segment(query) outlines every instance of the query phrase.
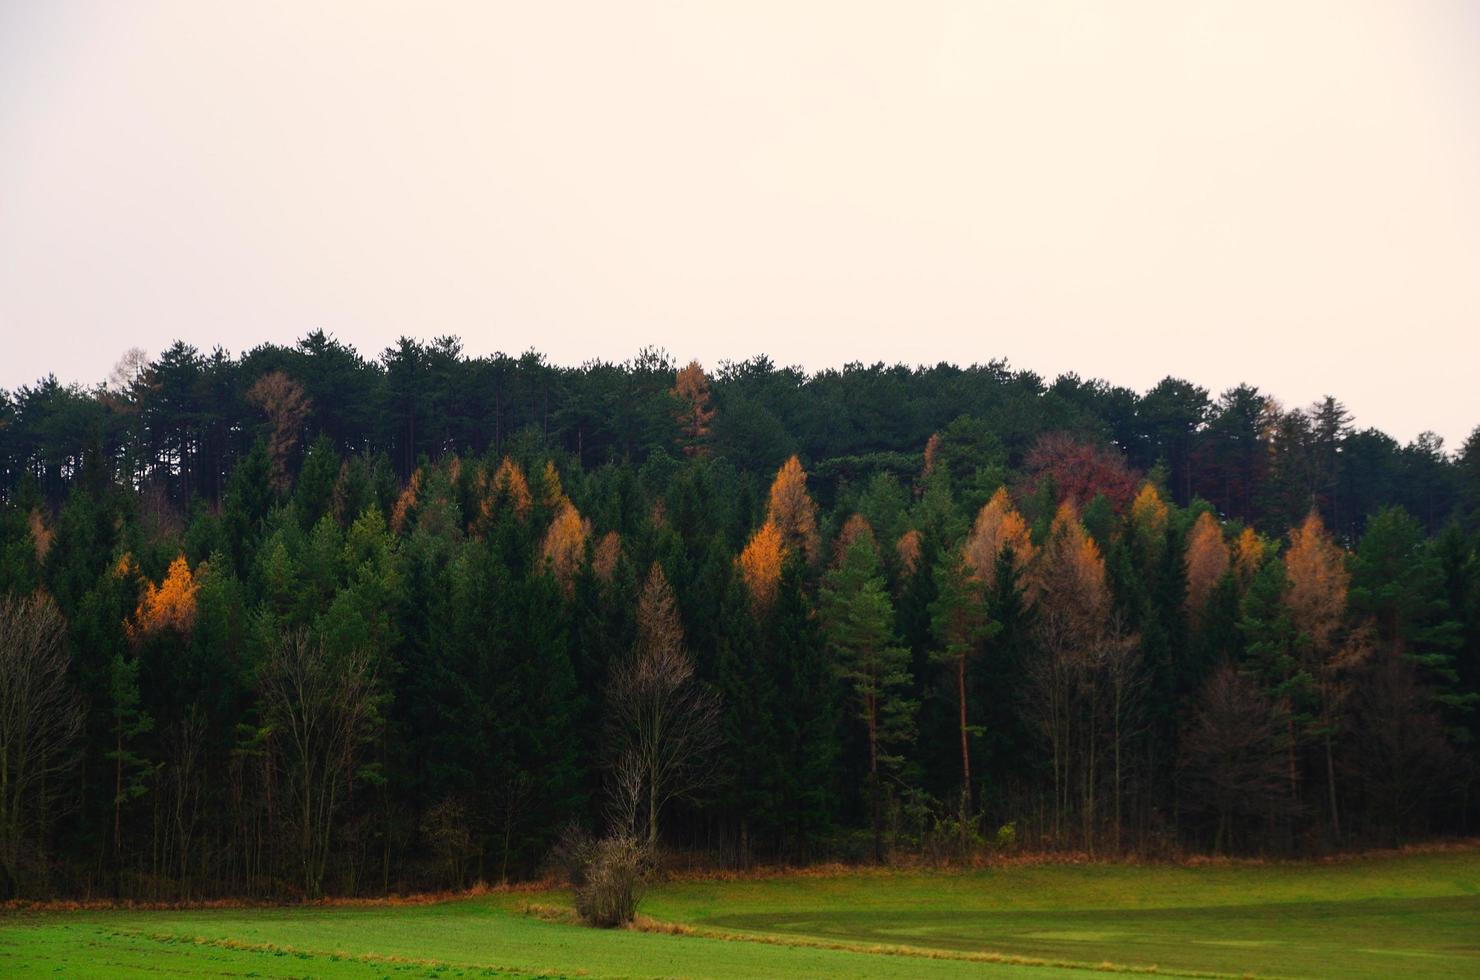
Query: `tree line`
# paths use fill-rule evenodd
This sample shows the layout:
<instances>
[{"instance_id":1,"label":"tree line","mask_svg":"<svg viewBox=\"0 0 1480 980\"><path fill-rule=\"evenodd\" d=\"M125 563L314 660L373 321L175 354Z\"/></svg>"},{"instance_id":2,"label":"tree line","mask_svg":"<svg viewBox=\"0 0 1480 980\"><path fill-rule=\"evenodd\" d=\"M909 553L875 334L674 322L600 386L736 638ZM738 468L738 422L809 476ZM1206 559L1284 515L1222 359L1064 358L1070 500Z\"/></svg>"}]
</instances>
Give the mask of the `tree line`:
<instances>
[{"instance_id":1,"label":"tree line","mask_svg":"<svg viewBox=\"0 0 1480 980\"><path fill-rule=\"evenodd\" d=\"M402 341L375 361L318 332L289 348L263 346L238 358L177 344L155 360L130 351L107 381L89 390L48 380L0 396L0 883L6 895L311 895L452 887L537 874L564 829L584 826L726 862L969 858L989 847L1171 853L1190 850L1302 853L1474 830L1480 748L1480 428L1454 456L1430 435L1403 447L1376 430L1358 430L1335 398L1289 411L1247 384L1219 395L1171 378L1143 394L1067 375L1050 383L1006 366L850 367L811 375L757 358L707 371L648 350L624 365L549 366L540 356L467 358L454 340Z\"/></svg>"}]
</instances>

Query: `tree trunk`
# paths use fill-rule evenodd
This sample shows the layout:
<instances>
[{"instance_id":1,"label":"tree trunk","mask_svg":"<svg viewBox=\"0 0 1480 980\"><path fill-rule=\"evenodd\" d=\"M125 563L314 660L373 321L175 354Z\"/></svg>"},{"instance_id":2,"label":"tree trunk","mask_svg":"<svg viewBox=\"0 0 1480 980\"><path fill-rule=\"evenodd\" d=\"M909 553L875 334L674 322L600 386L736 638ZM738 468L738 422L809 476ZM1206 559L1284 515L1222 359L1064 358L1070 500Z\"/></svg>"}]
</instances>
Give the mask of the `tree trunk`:
<instances>
[{"instance_id":1,"label":"tree trunk","mask_svg":"<svg viewBox=\"0 0 1480 980\"><path fill-rule=\"evenodd\" d=\"M960 739L963 771L962 794L963 805L962 809L963 833L965 821L971 811L972 791L967 718L966 663L964 656L958 659L958 692Z\"/></svg>"}]
</instances>

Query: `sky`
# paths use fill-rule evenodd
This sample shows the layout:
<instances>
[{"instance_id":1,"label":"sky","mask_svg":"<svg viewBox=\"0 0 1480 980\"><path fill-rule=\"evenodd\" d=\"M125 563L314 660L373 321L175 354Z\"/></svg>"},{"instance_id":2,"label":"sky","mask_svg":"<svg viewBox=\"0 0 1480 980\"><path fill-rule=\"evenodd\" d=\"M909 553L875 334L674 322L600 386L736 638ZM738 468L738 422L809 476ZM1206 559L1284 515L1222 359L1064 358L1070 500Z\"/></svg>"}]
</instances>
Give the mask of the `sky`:
<instances>
[{"instance_id":1,"label":"sky","mask_svg":"<svg viewBox=\"0 0 1480 980\"><path fill-rule=\"evenodd\" d=\"M400 336L460 335L469 353L542 351L558 364L627 359L647 344L711 365L759 354L814 370L852 362L969 363L1001 358L1050 378L1066 370L1142 390L1173 374L1217 391L1248 380L1292 408L1330 394L1402 442L1433 429L1455 450L1480 419L1480 5L1462 0L1173 0L972 2L807 0L449 3L0 0L0 387L15 388L53 372L64 381L100 382L127 347L158 353L174 340L237 352L323 329L373 357Z\"/></svg>"}]
</instances>

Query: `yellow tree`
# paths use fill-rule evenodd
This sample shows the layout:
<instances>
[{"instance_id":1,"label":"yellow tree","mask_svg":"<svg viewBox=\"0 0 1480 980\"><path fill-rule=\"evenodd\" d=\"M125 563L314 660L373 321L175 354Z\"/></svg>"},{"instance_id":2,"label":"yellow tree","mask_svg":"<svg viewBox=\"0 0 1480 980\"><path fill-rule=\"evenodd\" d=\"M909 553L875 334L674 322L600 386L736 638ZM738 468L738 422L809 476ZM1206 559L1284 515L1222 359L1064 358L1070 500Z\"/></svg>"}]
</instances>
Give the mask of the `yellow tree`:
<instances>
[{"instance_id":1,"label":"yellow tree","mask_svg":"<svg viewBox=\"0 0 1480 980\"><path fill-rule=\"evenodd\" d=\"M1033 584L1029 571L1037 556L1037 548L1033 543L1028 525L1013 505L1006 488L999 488L978 514L964 547L964 558L974 574L990 589L995 587L998 561L1006 550L1010 550L1012 565L1021 586L1028 587Z\"/></svg>"},{"instance_id":2,"label":"yellow tree","mask_svg":"<svg viewBox=\"0 0 1480 980\"><path fill-rule=\"evenodd\" d=\"M194 625L199 587L184 555L180 555L172 561L165 577L158 585L145 580L142 594L131 621L124 625L129 638L137 640L168 630L188 634Z\"/></svg>"},{"instance_id":3,"label":"yellow tree","mask_svg":"<svg viewBox=\"0 0 1480 980\"><path fill-rule=\"evenodd\" d=\"M1185 605L1189 611L1196 612L1202 609L1217 584L1228 570L1230 563L1230 553L1219 524L1211 513L1204 511L1196 520L1189 535L1185 559L1187 586Z\"/></svg>"},{"instance_id":4,"label":"yellow tree","mask_svg":"<svg viewBox=\"0 0 1480 980\"><path fill-rule=\"evenodd\" d=\"M1233 552L1233 561L1241 586L1247 587L1263 563L1267 549L1264 540L1251 528L1245 527L1236 540Z\"/></svg>"},{"instance_id":5,"label":"yellow tree","mask_svg":"<svg viewBox=\"0 0 1480 980\"><path fill-rule=\"evenodd\" d=\"M775 524L785 544L789 547L799 548L809 561L815 561L820 547L815 504L806 488L806 475L797 456L793 455L778 471L770 489L768 507L768 520Z\"/></svg>"},{"instance_id":6,"label":"yellow tree","mask_svg":"<svg viewBox=\"0 0 1480 980\"><path fill-rule=\"evenodd\" d=\"M1164 541L1168 522L1169 510L1153 483L1145 482L1141 487L1131 505L1130 522L1145 554L1151 556L1159 554Z\"/></svg>"},{"instance_id":7,"label":"yellow tree","mask_svg":"<svg viewBox=\"0 0 1480 980\"><path fill-rule=\"evenodd\" d=\"M480 496L474 532L481 536L491 527L500 508L510 508L520 521L527 519L532 505L532 497L526 476L522 468L509 457L505 456L491 477L484 481L481 477L477 484Z\"/></svg>"},{"instance_id":8,"label":"yellow tree","mask_svg":"<svg viewBox=\"0 0 1480 980\"><path fill-rule=\"evenodd\" d=\"M543 506L551 510L558 510L568 499L565 494L558 472L552 460L546 460L542 476L542 491L541 498Z\"/></svg>"},{"instance_id":9,"label":"yellow tree","mask_svg":"<svg viewBox=\"0 0 1480 980\"><path fill-rule=\"evenodd\" d=\"M681 430L681 442L684 453L689 456L705 456L709 450L706 444L710 434L710 424L715 414L709 403L710 397L708 378L698 361L694 360L677 373L675 386L670 393L678 403L675 418Z\"/></svg>"},{"instance_id":10,"label":"yellow tree","mask_svg":"<svg viewBox=\"0 0 1480 980\"><path fill-rule=\"evenodd\" d=\"M1370 648L1366 630L1348 631L1344 629L1350 580L1345 553L1330 536L1317 513L1313 510L1299 526L1290 532L1290 546L1284 557L1288 584L1285 598L1297 637L1297 649L1304 668L1315 684L1319 702L1319 715L1314 733L1324 742L1327 766L1329 803L1334 835L1341 836L1332 747L1333 734L1339 729L1341 712L1349 694L1348 677L1350 669L1365 659Z\"/></svg>"},{"instance_id":11,"label":"yellow tree","mask_svg":"<svg viewBox=\"0 0 1480 980\"><path fill-rule=\"evenodd\" d=\"M1068 809L1074 787L1078 785L1085 843L1093 846L1100 740L1094 726L1106 707L1101 702L1101 677L1112 681L1110 712L1114 730L1117 798L1119 787L1120 723L1132 665L1128 658L1135 645L1115 627L1104 561L1096 542L1086 532L1071 501L1060 505L1034 572L1037 586L1035 629L1041 653L1028 666L1030 702L1051 750L1055 789L1055 833Z\"/></svg>"},{"instance_id":12,"label":"yellow tree","mask_svg":"<svg viewBox=\"0 0 1480 980\"><path fill-rule=\"evenodd\" d=\"M592 532L590 522L581 516L575 506L567 500L562 503L545 536L542 545L542 557L549 565L553 575L562 588L569 592L573 585L574 577L584 558L586 542Z\"/></svg>"},{"instance_id":13,"label":"yellow tree","mask_svg":"<svg viewBox=\"0 0 1480 980\"><path fill-rule=\"evenodd\" d=\"M775 597L782 571L785 555L785 547L779 530L773 521L767 520L753 535L737 559L741 574L751 598L752 608L758 615L768 609Z\"/></svg>"}]
</instances>

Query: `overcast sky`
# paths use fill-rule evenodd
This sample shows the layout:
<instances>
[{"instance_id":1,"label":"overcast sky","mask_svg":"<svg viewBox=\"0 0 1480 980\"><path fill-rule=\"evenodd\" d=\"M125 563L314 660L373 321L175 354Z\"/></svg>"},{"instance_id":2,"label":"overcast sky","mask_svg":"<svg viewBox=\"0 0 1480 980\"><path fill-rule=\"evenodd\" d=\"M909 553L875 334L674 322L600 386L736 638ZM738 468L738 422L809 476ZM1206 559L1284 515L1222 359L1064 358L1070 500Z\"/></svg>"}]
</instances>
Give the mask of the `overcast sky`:
<instances>
[{"instance_id":1,"label":"overcast sky","mask_svg":"<svg viewBox=\"0 0 1480 980\"><path fill-rule=\"evenodd\" d=\"M0 387L15 387L53 371L64 380L99 381L127 346L158 352L175 338L234 351L323 328L373 356L400 335L460 334L469 352L543 350L557 363L626 358L647 343L712 364L757 353L813 369L855 361L1009 361L1051 377L1069 370L1143 390L1171 373L1218 391L1245 379L1295 406L1329 393L1402 441L1433 428L1455 449L1480 418L1480 7L1464 0L1160 2L697 2L323 3L0 0Z\"/></svg>"}]
</instances>

